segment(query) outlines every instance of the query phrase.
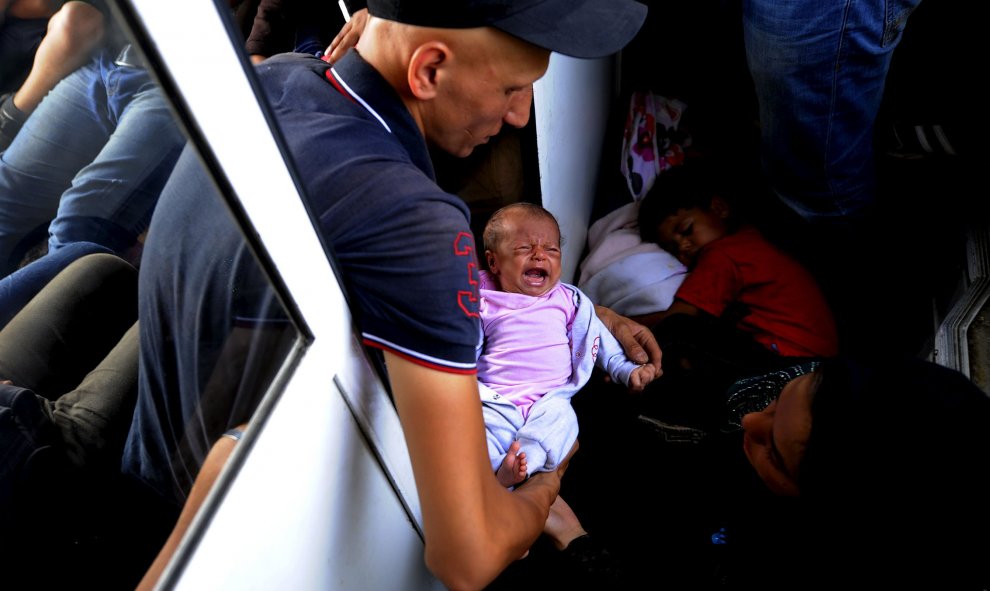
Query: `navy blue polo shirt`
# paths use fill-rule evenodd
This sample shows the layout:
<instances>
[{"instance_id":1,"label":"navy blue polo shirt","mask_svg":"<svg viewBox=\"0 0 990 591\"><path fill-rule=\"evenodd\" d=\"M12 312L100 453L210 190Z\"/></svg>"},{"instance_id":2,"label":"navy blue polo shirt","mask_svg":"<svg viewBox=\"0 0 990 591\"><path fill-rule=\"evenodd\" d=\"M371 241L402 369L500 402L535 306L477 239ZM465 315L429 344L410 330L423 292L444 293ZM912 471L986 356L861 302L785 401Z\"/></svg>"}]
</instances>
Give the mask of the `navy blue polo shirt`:
<instances>
[{"instance_id":1,"label":"navy blue polo shirt","mask_svg":"<svg viewBox=\"0 0 990 591\"><path fill-rule=\"evenodd\" d=\"M366 344L442 371L473 374L480 333L477 290L477 259L465 203L437 187L425 140L398 96L377 72L352 51L334 68L314 57L291 53L270 58L257 69L304 192L305 201L332 256ZM121 468L168 500L180 506L213 442L227 429L249 419L270 378L263 360L284 359L288 324L269 285L195 152L187 147L162 192L145 244L139 282L140 354L138 398ZM247 320L253 329L247 342L236 328ZM271 199L296 198L272 194Z\"/></svg>"},{"instance_id":2,"label":"navy blue polo shirt","mask_svg":"<svg viewBox=\"0 0 990 591\"><path fill-rule=\"evenodd\" d=\"M365 343L442 371L473 373L479 336L476 252L465 202L438 188L425 140L395 90L353 50L331 68L320 59L288 53L265 61L257 68L300 175L308 203L324 237L331 244Z\"/></svg>"}]
</instances>

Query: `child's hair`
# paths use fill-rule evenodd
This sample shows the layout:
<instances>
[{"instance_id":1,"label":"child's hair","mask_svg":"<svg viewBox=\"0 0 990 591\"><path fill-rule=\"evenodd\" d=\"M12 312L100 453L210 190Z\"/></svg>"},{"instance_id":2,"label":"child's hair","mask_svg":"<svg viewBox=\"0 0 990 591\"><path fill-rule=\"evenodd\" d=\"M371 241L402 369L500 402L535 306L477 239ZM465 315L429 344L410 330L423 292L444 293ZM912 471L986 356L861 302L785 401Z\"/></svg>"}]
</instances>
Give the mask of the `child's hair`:
<instances>
[{"instance_id":1,"label":"child's hair","mask_svg":"<svg viewBox=\"0 0 990 591\"><path fill-rule=\"evenodd\" d=\"M658 175L650 191L640 202L638 221L641 239L645 242L659 242L657 230L662 221L668 217L676 214L679 210L696 208L704 210L709 209L713 198L722 196L722 192L717 188L713 169L699 161L694 161L670 168Z\"/></svg>"},{"instance_id":2,"label":"child's hair","mask_svg":"<svg viewBox=\"0 0 990 591\"><path fill-rule=\"evenodd\" d=\"M495 251L503 238L504 228L504 218L510 213L517 211L529 216L539 216L553 222L562 246L563 240L559 225L554 215L540 205L526 202L518 202L503 207L493 213L485 227L483 235L484 249Z\"/></svg>"}]
</instances>

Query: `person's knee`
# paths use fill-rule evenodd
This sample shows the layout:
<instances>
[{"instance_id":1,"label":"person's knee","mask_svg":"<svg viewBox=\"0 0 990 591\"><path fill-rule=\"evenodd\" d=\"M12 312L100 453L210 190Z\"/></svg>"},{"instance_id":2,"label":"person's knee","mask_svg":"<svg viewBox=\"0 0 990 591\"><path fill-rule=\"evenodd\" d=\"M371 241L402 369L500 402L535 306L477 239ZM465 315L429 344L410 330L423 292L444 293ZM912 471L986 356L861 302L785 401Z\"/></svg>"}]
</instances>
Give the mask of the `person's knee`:
<instances>
[{"instance_id":1,"label":"person's knee","mask_svg":"<svg viewBox=\"0 0 990 591\"><path fill-rule=\"evenodd\" d=\"M102 37L104 29L104 19L102 13L92 5L75 0L70 0L50 19L47 34L54 39L59 39L70 48L78 49L93 44Z\"/></svg>"},{"instance_id":2,"label":"person's knee","mask_svg":"<svg viewBox=\"0 0 990 591\"><path fill-rule=\"evenodd\" d=\"M86 310L92 317L86 324L99 324L107 332L106 337L114 342L137 318L137 270L127 262L114 254L96 253L82 256L67 266L41 291L48 294L46 302L42 307L60 310ZM73 294L72 301L62 301L59 294L66 290Z\"/></svg>"},{"instance_id":3,"label":"person's knee","mask_svg":"<svg viewBox=\"0 0 990 591\"><path fill-rule=\"evenodd\" d=\"M99 251L81 255L67 267L67 279L75 285L87 284L99 288L119 282L127 286L133 286L136 290L136 282L137 272L135 268L117 255L108 253L104 251Z\"/></svg>"}]
</instances>

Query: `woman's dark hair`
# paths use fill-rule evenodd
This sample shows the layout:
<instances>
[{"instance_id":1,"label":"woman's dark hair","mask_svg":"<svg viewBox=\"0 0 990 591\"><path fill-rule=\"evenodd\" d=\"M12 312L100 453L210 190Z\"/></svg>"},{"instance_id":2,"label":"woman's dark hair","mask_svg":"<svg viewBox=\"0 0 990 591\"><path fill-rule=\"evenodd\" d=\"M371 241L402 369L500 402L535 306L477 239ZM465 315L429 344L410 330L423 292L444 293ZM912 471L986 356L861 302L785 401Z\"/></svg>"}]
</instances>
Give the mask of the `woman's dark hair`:
<instances>
[{"instance_id":1,"label":"woman's dark hair","mask_svg":"<svg viewBox=\"0 0 990 591\"><path fill-rule=\"evenodd\" d=\"M801 497L816 528L809 535L819 536L819 549L847 565L858 563L880 576L874 569L884 563L896 570L883 574L916 585L938 580L940 588L985 588L990 579L990 537L986 536L990 520L990 398L960 372L918 359L888 359L866 362L845 358L823 361L821 381L812 401L811 432L798 476ZM884 556L893 556L893 563L878 559L881 546Z\"/></svg>"},{"instance_id":2,"label":"woman's dark hair","mask_svg":"<svg viewBox=\"0 0 990 591\"><path fill-rule=\"evenodd\" d=\"M640 202L638 218L641 239L645 242L658 242L657 227L666 218L677 213L681 209L698 208L708 210L714 197L724 197L724 191L720 190L716 177L717 173L713 166L704 160L697 160L686 160L684 164L667 169L659 174L649 192Z\"/></svg>"}]
</instances>

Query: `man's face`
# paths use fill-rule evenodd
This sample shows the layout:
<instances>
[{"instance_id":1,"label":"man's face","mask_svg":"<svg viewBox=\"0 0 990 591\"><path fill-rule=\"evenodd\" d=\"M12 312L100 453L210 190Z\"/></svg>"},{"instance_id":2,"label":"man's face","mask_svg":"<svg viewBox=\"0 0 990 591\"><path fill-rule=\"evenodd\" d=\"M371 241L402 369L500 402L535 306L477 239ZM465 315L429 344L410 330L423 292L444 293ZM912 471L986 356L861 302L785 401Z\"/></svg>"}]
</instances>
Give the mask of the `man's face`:
<instances>
[{"instance_id":1,"label":"man's face","mask_svg":"<svg viewBox=\"0 0 990 591\"><path fill-rule=\"evenodd\" d=\"M780 495L793 496L798 495L797 479L799 468L803 459L811 429L811 404L818 382L818 373L811 372L793 379L784 386L779 397L762 411L747 414L742 417L742 426L744 431L743 450L759 476L767 485L770 490Z\"/></svg>"},{"instance_id":2,"label":"man's face","mask_svg":"<svg viewBox=\"0 0 990 591\"><path fill-rule=\"evenodd\" d=\"M555 223L543 216L512 213L503 220L503 231L495 251L487 251L488 261L492 273L498 277L502 291L537 296L545 294L556 285L559 279L561 258L559 231Z\"/></svg>"},{"instance_id":3,"label":"man's face","mask_svg":"<svg viewBox=\"0 0 990 591\"><path fill-rule=\"evenodd\" d=\"M431 103L429 116L424 122L426 136L433 145L455 156L466 157L479 145L486 143L501 130L503 123L522 128L529 120L532 97L532 84L545 73L549 59L549 52L496 31L491 31L492 40L482 48L470 48L455 53L452 67L439 70L438 75L446 77L438 88L438 95Z\"/></svg>"},{"instance_id":4,"label":"man's face","mask_svg":"<svg viewBox=\"0 0 990 591\"><path fill-rule=\"evenodd\" d=\"M693 208L687 209L681 208L673 215L667 217L658 225L658 235L661 246L673 254L686 266L691 267L696 260L701 250L710 243L726 235L728 229L726 225L725 218L720 212L712 209Z\"/></svg>"}]
</instances>

